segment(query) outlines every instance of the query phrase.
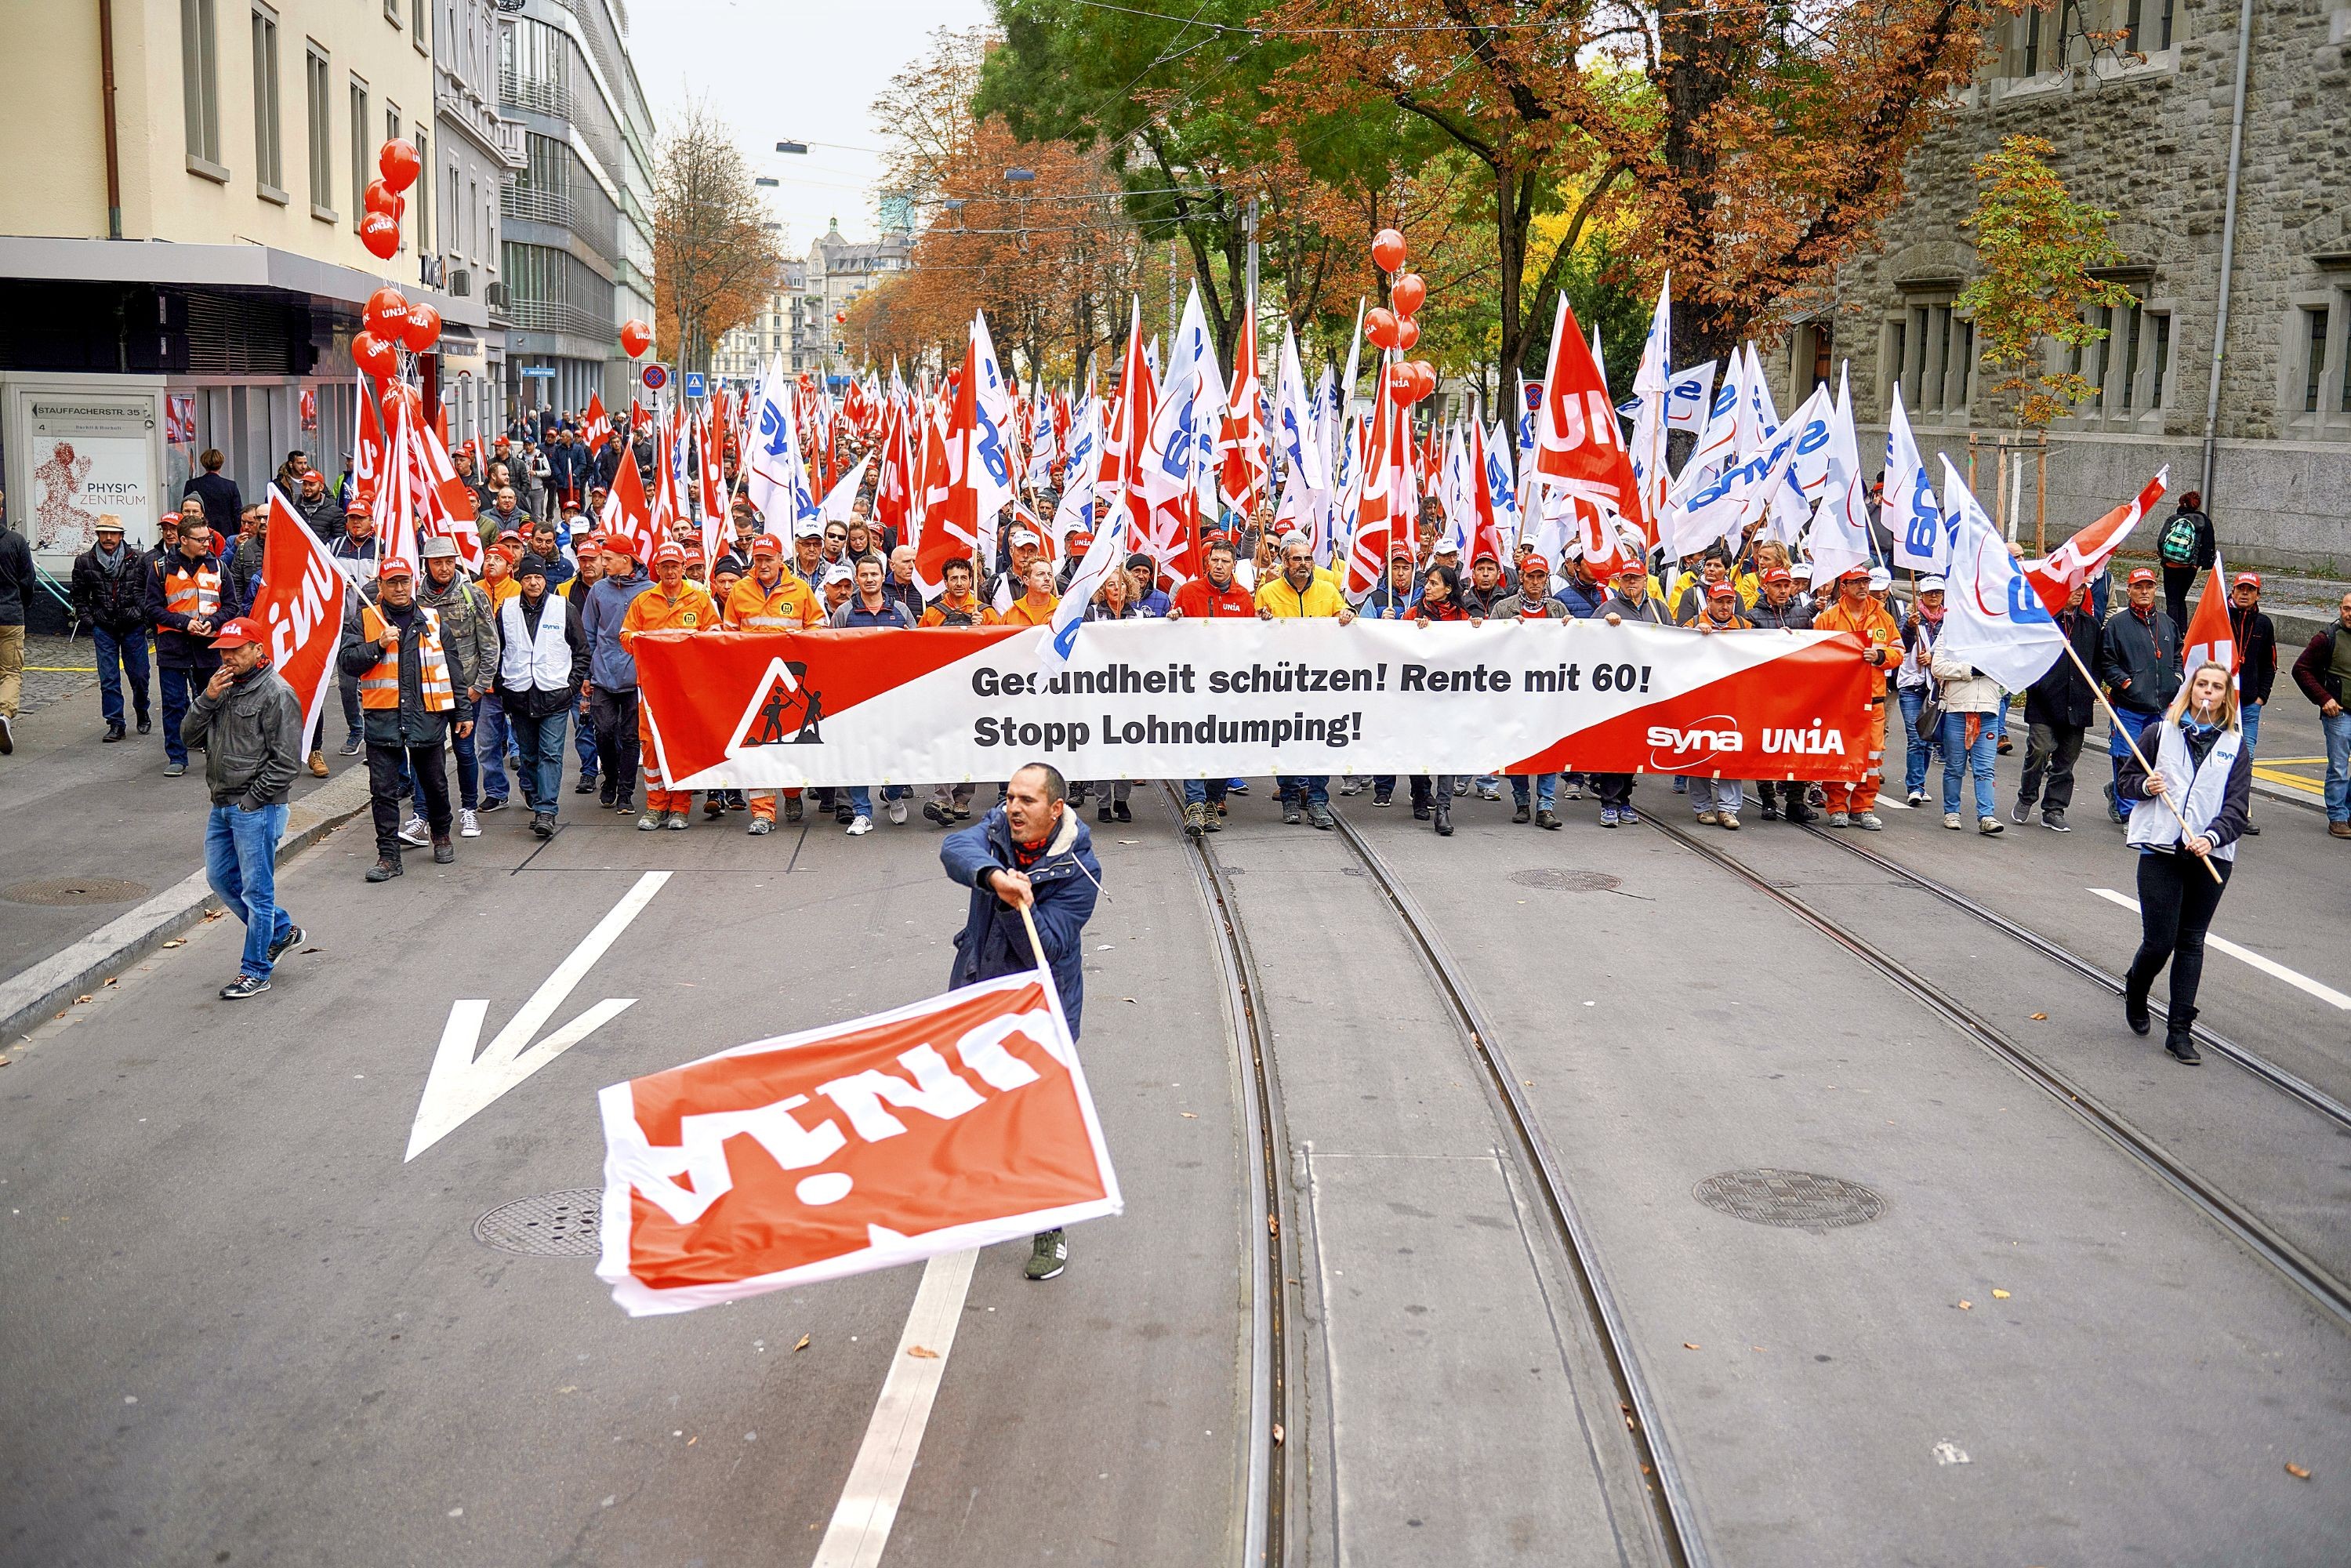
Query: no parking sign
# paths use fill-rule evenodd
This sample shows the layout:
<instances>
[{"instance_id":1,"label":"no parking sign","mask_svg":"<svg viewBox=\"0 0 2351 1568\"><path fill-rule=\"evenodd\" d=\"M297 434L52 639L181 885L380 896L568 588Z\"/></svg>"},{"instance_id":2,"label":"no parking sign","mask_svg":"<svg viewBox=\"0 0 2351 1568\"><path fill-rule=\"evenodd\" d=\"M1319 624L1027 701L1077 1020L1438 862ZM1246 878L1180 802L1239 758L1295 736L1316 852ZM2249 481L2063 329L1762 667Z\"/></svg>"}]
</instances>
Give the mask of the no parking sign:
<instances>
[{"instance_id":1,"label":"no parking sign","mask_svg":"<svg viewBox=\"0 0 2351 1568\"><path fill-rule=\"evenodd\" d=\"M664 364L654 362L646 365L641 373L643 383L650 391L658 392L667 385L671 374Z\"/></svg>"}]
</instances>

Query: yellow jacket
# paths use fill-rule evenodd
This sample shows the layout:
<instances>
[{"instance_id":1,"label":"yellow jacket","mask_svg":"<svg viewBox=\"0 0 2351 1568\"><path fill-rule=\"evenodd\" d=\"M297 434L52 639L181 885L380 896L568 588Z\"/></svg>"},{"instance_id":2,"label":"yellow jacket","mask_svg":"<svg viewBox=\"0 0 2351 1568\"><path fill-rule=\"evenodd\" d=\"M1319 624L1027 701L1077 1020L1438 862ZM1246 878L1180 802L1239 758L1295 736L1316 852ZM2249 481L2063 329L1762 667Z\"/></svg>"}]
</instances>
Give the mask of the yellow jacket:
<instances>
[{"instance_id":1,"label":"yellow jacket","mask_svg":"<svg viewBox=\"0 0 2351 1568\"><path fill-rule=\"evenodd\" d=\"M1339 589L1327 580L1318 576L1302 593L1292 588L1285 577L1278 576L1259 586L1254 598L1259 611L1275 618L1333 618L1347 607Z\"/></svg>"}]
</instances>

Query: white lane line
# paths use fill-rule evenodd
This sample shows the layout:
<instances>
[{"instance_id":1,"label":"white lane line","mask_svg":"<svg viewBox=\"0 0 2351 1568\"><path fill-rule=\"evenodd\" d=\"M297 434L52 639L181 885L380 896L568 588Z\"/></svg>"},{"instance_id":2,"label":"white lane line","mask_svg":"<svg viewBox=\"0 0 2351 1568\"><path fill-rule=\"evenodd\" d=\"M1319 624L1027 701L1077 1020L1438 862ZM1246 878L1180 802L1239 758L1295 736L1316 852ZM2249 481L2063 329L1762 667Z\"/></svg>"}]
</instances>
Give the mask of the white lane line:
<instances>
[{"instance_id":1,"label":"white lane line","mask_svg":"<svg viewBox=\"0 0 2351 1568\"><path fill-rule=\"evenodd\" d=\"M2338 1009L2351 1011L2351 997L2303 975L2263 956L2219 936L2208 934L2206 945ZM2141 906L2137 900L2107 888L2088 888L2088 892L2137 914Z\"/></svg>"},{"instance_id":2,"label":"white lane line","mask_svg":"<svg viewBox=\"0 0 2351 1568\"><path fill-rule=\"evenodd\" d=\"M813 1568L873 1568L880 1563L917 1454L952 1346L978 1252L968 1250L935 1256L926 1262L917 1293L865 1435L813 1563ZM919 1357L910 1353L917 1347L932 1354Z\"/></svg>"},{"instance_id":3,"label":"white lane line","mask_svg":"<svg viewBox=\"0 0 2351 1568\"><path fill-rule=\"evenodd\" d=\"M532 1040L580 981L667 882L672 873L645 872L619 903L562 961L477 1058L475 1054L489 1003L477 999L455 999L422 1094L404 1159L411 1161L598 1028L632 1005L634 998L607 998L534 1046Z\"/></svg>"}]
</instances>

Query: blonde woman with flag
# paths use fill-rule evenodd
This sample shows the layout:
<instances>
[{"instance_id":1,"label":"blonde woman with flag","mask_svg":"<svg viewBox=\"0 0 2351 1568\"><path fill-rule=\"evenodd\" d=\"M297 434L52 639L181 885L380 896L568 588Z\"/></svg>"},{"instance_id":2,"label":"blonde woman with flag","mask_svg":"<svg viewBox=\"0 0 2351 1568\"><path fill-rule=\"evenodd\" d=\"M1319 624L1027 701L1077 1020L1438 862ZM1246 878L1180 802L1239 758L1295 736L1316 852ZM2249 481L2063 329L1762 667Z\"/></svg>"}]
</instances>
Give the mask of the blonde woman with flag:
<instances>
[{"instance_id":1,"label":"blonde woman with flag","mask_svg":"<svg viewBox=\"0 0 2351 1568\"><path fill-rule=\"evenodd\" d=\"M2159 725L2149 725L2136 753L2126 758L2116 789L2123 800L2139 803L2131 814L2126 841L2138 850L2137 887L2143 924L2142 942L2128 970L2125 998L2126 1019L2136 1033L2149 1033L2148 997L2155 977L2170 964L2166 1051L2185 1064L2201 1060L2190 1037L2207 932L2230 876L2248 817L2252 754L2243 742L2234 683L2227 666L2209 662L2199 666L2171 702ZM2153 740L2153 771L2140 759Z\"/></svg>"}]
</instances>

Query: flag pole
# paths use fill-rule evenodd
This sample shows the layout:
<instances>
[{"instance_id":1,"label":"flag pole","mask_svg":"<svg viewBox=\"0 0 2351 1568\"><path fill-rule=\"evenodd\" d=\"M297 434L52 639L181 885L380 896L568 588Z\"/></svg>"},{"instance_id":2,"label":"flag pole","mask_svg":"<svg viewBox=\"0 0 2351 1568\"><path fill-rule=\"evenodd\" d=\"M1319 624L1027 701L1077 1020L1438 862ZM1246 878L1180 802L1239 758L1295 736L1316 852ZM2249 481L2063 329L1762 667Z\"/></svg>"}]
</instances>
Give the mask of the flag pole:
<instances>
[{"instance_id":1,"label":"flag pole","mask_svg":"<svg viewBox=\"0 0 2351 1568\"><path fill-rule=\"evenodd\" d=\"M2071 636L2062 638L2062 644L2068 657L2088 684L2095 697L2107 715L2116 733L2123 737L2131 752L2147 775L2155 776L2157 770L2139 747L2137 739L2125 726L2098 682L2080 658L2072 643ZM2172 814L2185 834L2188 830L2184 818L2167 794L2148 798L2160 801ZM2209 856L2194 856L2203 863L2217 885L2221 883L2220 875Z\"/></svg>"}]
</instances>

